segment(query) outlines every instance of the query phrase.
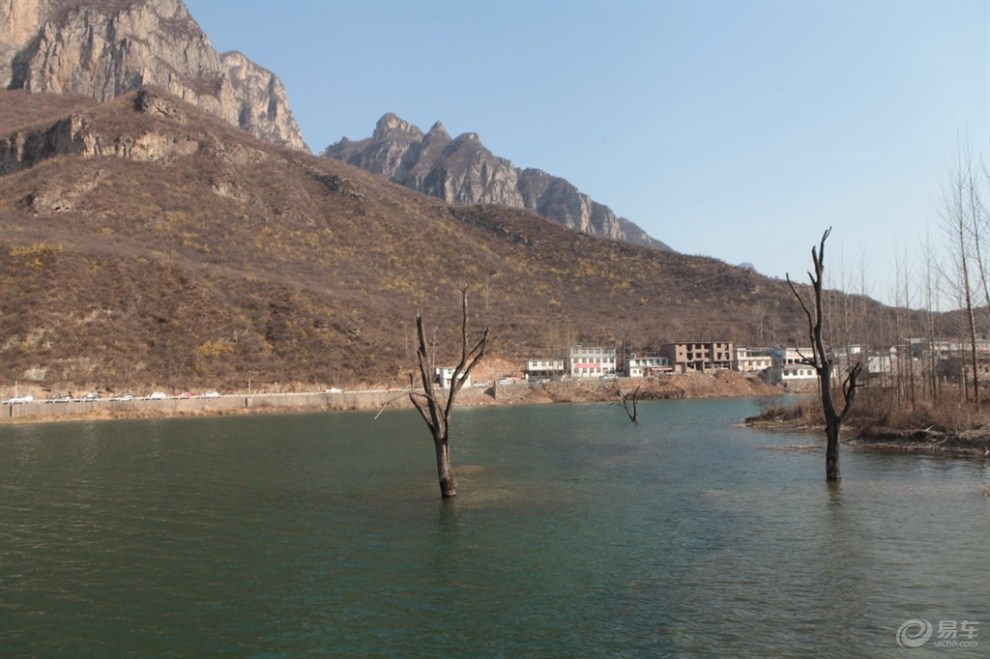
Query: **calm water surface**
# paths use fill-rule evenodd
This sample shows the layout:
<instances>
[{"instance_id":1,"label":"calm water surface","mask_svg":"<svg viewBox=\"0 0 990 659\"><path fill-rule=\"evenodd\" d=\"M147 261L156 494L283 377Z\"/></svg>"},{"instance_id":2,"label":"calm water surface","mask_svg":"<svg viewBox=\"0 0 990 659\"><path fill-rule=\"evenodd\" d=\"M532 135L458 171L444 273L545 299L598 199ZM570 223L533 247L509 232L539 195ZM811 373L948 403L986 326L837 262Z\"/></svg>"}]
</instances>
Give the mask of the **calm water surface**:
<instances>
[{"instance_id":1,"label":"calm water surface","mask_svg":"<svg viewBox=\"0 0 990 659\"><path fill-rule=\"evenodd\" d=\"M988 463L843 450L843 482L834 489L824 484L824 459L817 436L764 432L733 426L757 407L752 400L641 403L639 424L629 423L620 407L587 405L457 410L452 448L461 491L454 502L440 502L430 438L414 412L333 414L181 420L129 421L0 427L0 653L6 656L533 656L987 656L990 646L990 502L981 491L990 484ZM910 653L897 645L896 630L911 618L940 623L976 622L975 648L935 648L937 636Z\"/></svg>"}]
</instances>

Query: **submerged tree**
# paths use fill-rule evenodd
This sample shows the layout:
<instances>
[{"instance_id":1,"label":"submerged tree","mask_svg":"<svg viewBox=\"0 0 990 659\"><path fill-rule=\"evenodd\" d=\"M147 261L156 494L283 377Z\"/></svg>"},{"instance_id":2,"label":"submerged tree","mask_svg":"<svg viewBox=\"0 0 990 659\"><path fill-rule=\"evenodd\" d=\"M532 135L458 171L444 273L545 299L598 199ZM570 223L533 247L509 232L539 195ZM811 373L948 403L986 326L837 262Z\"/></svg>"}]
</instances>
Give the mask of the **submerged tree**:
<instances>
[{"instance_id":1,"label":"submerged tree","mask_svg":"<svg viewBox=\"0 0 990 659\"><path fill-rule=\"evenodd\" d=\"M467 288L461 288L462 314L460 360L453 371L445 398L437 392L432 355L427 343L421 314L417 314L416 322L418 342L417 364L423 392L413 390L414 375L410 374L411 390L409 394L410 399L431 432L434 441L439 482L442 498L454 497L457 492L449 451L450 423L456 396L468 378L471 372L484 356L488 344L489 328L485 328L480 339L469 350L468 345L468 327Z\"/></svg>"},{"instance_id":2,"label":"submerged tree","mask_svg":"<svg viewBox=\"0 0 990 659\"><path fill-rule=\"evenodd\" d=\"M620 398L619 402L614 404L621 404L630 420L633 424L638 422L638 409L639 395L641 384L639 384L633 392L623 392L621 388L617 388L615 394Z\"/></svg>"},{"instance_id":3,"label":"submerged tree","mask_svg":"<svg viewBox=\"0 0 990 659\"><path fill-rule=\"evenodd\" d=\"M788 276L787 283L803 309L807 318L813 353L811 357L805 357L804 362L814 368L818 376L821 400L825 419L826 447L826 481L836 481L840 479L839 456L839 434L842 425L853 404L862 368L862 362L849 365L846 375L842 380L841 388L844 404L841 412L836 411L832 388L833 364L825 348L824 337L823 288L824 254L825 242L831 232L831 227L823 233L818 249L812 247L812 259L815 273L808 272L814 297L814 310L811 309Z\"/></svg>"}]
</instances>

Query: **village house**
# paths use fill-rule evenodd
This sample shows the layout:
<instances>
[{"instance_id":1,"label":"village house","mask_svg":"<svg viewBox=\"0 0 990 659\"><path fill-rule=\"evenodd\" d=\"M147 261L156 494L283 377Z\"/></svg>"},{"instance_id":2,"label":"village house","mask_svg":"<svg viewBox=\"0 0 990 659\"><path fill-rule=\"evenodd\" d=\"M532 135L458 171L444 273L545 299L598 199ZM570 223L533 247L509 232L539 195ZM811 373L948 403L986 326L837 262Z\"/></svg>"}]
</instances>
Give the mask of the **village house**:
<instances>
[{"instance_id":1,"label":"village house","mask_svg":"<svg viewBox=\"0 0 990 659\"><path fill-rule=\"evenodd\" d=\"M766 380L772 384L800 383L802 381L813 381L817 379L817 370L805 360L813 358L814 352L812 348L773 347L769 351L772 361L772 365L767 374Z\"/></svg>"},{"instance_id":2,"label":"village house","mask_svg":"<svg viewBox=\"0 0 990 659\"><path fill-rule=\"evenodd\" d=\"M783 364L785 365L775 366L770 369L768 380L771 384L801 384L817 381L817 372L813 366L805 364Z\"/></svg>"},{"instance_id":3,"label":"village house","mask_svg":"<svg viewBox=\"0 0 990 659\"><path fill-rule=\"evenodd\" d=\"M524 378L528 381L534 381L555 380L560 379L564 372L564 361L561 359L533 359L527 361L524 370Z\"/></svg>"},{"instance_id":4,"label":"village house","mask_svg":"<svg viewBox=\"0 0 990 659\"><path fill-rule=\"evenodd\" d=\"M666 357L658 356L639 356L634 353L626 361L625 372L628 377L633 377L637 378L646 377L653 375L673 372L673 368Z\"/></svg>"},{"instance_id":5,"label":"village house","mask_svg":"<svg viewBox=\"0 0 990 659\"><path fill-rule=\"evenodd\" d=\"M441 389L450 389L451 385L451 381L454 375L455 367L438 367L434 369L434 382L438 384ZM470 375L468 375L463 386L470 387L471 383Z\"/></svg>"},{"instance_id":6,"label":"village house","mask_svg":"<svg viewBox=\"0 0 990 659\"><path fill-rule=\"evenodd\" d=\"M769 348L756 348L736 347L735 354L735 370L744 373L760 373L771 368L773 364L771 352Z\"/></svg>"},{"instance_id":7,"label":"village house","mask_svg":"<svg viewBox=\"0 0 990 659\"><path fill-rule=\"evenodd\" d=\"M782 367L789 365L807 364L807 360L813 359L814 353L813 348L809 347L794 348L778 346L770 349L770 353L775 365Z\"/></svg>"},{"instance_id":8,"label":"village house","mask_svg":"<svg viewBox=\"0 0 990 659\"><path fill-rule=\"evenodd\" d=\"M705 372L715 370L732 370L734 361L734 355L733 342L703 342L685 343L669 343L661 345L659 353L669 361L674 373Z\"/></svg>"},{"instance_id":9,"label":"village house","mask_svg":"<svg viewBox=\"0 0 990 659\"><path fill-rule=\"evenodd\" d=\"M579 378L586 377L593 377L614 376L616 372L616 349L612 347L588 347L578 344L568 348L566 360L567 372L570 376Z\"/></svg>"}]
</instances>

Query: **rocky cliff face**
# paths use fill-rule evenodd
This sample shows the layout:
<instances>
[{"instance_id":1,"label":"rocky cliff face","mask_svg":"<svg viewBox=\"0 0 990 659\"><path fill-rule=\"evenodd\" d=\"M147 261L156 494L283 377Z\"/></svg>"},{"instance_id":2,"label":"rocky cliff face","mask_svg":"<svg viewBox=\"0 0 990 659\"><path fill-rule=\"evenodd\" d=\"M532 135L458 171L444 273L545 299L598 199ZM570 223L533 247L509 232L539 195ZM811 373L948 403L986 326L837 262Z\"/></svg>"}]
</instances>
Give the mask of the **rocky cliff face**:
<instances>
[{"instance_id":1,"label":"rocky cliff face","mask_svg":"<svg viewBox=\"0 0 990 659\"><path fill-rule=\"evenodd\" d=\"M390 113L380 119L371 138L358 141L343 140L326 148L322 155L347 162L388 178L397 183L457 205L488 204L530 210L550 220L588 234L668 250L668 246L650 236L631 221L616 216L608 207L594 201L567 181L536 169L517 169L507 160L493 155L481 142L476 133L466 133L452 139L439 121L425 134L417 127Z\"/></svg>"},{"instance_id":2,"label":"rocky cliff face","mask_svg":"<svg viewBox=\"0 0 990 659\"><path fill-rule=\"evenodd\" d=\"M154 85L265 140L299 149L305 149L301 134L289 108L286 91L277 77L236 52L218 55L180 0L0 0L0 85L7 89L22 89L30 92L77 93L104 102L144 85Z\"/></svg>"},{"instance_id":3,"label":"rocky cliff face","mask_svg":"<svg viewBox=\"0 0 990 659\"><path fill-rule=\"evenodd\" d=\"M51 123L46 122L17 129L0 138L0 177L32 168L52 158L87 159L99 163L81 174L67 175L46 181L31 197L28 206L32 212L43 214L70 211L110 174L105 165L108 158L144 163L159 163L166 167L203 149L222 154L229 161L260 163L268 159L264 151L245 147L220 136L201 125L198 130L186 129L190 121L196 122L196 109L154 89L143 88L100 106L111 109L122 122L113 127L104 121L94 127L89 111L73 112ZM6 97L20 92L0 91L0 112L18 101ZM141 115L159 120L156 124L140 119ZM157 130L146 130L147 125L157 125Z\"/></svg>"},{"instance_id":4,"label":"rocky cliff face","mask_svg":"<svg viewBox=\"0 0 990 659\"><path fill-rule=\"evenodd\" d=\"M51 124L17 130L0 139L0 176L32 167L47 159L60 156L72 156L85 158L114 157L144 162L167 161L193 153L201 146L198 141L162 131L133 133L121 132L113 134L93 130L87 118L83 114L73 113ZM159 117L178 124L186 123L185 113L173 100L150 89L142 88L131 97L134 112Z\"/></svg>"}]
</instances>

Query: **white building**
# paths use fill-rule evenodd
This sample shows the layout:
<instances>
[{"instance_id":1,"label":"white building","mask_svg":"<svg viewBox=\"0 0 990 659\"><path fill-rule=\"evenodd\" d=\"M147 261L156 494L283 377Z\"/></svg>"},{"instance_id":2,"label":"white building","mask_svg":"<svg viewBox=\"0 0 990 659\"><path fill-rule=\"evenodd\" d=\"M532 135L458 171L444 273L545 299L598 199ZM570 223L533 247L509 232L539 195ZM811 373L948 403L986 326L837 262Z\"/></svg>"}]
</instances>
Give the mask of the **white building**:
<instances>
[{"instance_id":1,"label":"white building","mask_svg":"<svg viewBox=\"0 0 990 659\"><path fill-rule=\"evenodd\" d=\"M608 375L614 375L616 371L616 348L600 347L586 347L579 344L569 347L567 355L567 372L573 377L600 377Z\"/></svg>"},{"instance_id":2,"label":"white building","mask_svg":"<svg viewBox=\"0 0 990 659\"><path fill-rule=\"evenodd\" d=\"M803 383L810 382L817 380L817 372L813 366L805 364L786 364L781 366L776 365L770 369L769 374L770 376L769 381L773 384Z\"/></svg>"},{"instance_id":3,"label":"white building","mask_svg":"<svg viewBox=\"0 0 990 659\"><path fill-rule=\"evenodd\" d=\"M443 389L450 389L451 385L451 381L454 375L455 367L439 367L434 369L434 382L438 384ZM471 387L471 382L470 375L468 375L464 382L463 386Z\"/></svg>"},{"instance_id":4,"label":"white building","mask_svg":"<svg viewBox=\"0 0 990 659\"><path fill-rule=\"evenodd\" d=\"M564 360L560 359L536 359L527 361L524 371L525 380L559 379L564 372Z\"/></svg>"},{"instance_id":5,"label":"white building","mask_svg":"<svg viewBox=\"0 0 990 659\"><path fill-rule=\"evenodd\" d=\"M735 367L737 371L745 373L748 372L762 372L772 367L773 359L769 348L759 348L753 349L742 347L736 347L735 353L736 357L735 362Z\"/></svg>"},{"instance_id":6,"label":"white building","mask_svg":"<svg viewBox=\"0 0 990 659\"><path fill-rule=\"evenodd\" d=\"M817 379L817 370L805 360L813 359L814 353L812 347L804 348L776 347L769 350L773 362L771 368L766 373L766 379L773 384L785 384L792 382L813 381Z\"/></svg>"},{"instance_id":7,"label":"white building","mask_svg":"<svg viewBox=\"0 0 990 659\"><path fill-rule=\"evenodd\" d=\"M666 357L660 356L639 356L634 354L626 360L626 373L628 377L635 377L639 378L662 373L669 373L673 372L673 368Z\"/></svg>"},{"instance_id":8,"label":"white building","mask_svg":"<svg viewBox=\"0 0 990 659\"><path fill-rule=\"evenodd\" d=\"M770 349L770 353L775 367L781 367L791 365L795 365L806 364L806 361L814 358L814 351L812 347L802 348L778 347Z\"/></svg>"}]
</instances>

